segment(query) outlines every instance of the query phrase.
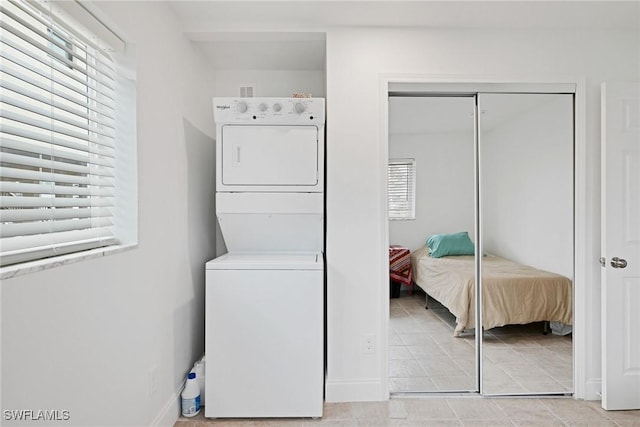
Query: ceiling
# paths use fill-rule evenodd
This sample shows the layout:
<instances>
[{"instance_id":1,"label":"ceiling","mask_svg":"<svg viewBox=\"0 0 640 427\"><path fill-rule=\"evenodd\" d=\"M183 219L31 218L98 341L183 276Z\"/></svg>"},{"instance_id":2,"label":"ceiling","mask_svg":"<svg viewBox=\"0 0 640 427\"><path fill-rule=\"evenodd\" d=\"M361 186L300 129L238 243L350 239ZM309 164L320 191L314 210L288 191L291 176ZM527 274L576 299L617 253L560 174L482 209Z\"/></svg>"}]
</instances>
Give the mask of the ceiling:
<instances>
[{"instance_id":1,"label":"ceiling","mask_svg":"<svg viewBox=\"0 0 640 427\"><path fill-rule=\"evenodd\" d=\"M339 27L483 28L558 29L581 28L620 29L640 29L640 1L419 1L389 0L385 1L293 0L284 1L262 0L230 0L180 1L166 1L176 15L183 31L202 51L215 69L256 69L325 70L325 34L328 29Z\"/></svg>"},{"instance_id":2,"label":"ceiling","mask_svg":"<svg viewBox=\"0 0 640 427\"><path fill-rule=\"evenodd\" d=\"M360 26L423 27L442 28L449 27L482 28L638 28L639 5L637 1L408 1L395 0L381 1L292 0L286 1L272 1L268 0L248 1L239 0L225 1L210 0L206 1L168 1L188 32L234 31L323 31L330 27L343 26Z\"/></svg>"}]
</instances>

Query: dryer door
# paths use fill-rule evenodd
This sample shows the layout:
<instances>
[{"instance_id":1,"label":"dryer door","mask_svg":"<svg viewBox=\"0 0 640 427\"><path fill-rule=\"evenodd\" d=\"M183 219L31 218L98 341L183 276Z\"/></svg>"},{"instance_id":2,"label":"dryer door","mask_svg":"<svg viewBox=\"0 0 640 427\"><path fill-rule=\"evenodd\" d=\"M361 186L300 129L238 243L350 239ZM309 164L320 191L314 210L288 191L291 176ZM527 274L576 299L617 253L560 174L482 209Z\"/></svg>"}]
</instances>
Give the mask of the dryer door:
<instances>
[{"instance_id":1,"label":"dryer door","mask_svg":"<svg viewBox=\"0 0 640 427\"><path fill-rule=\"evenodd\" d=\"M319 170L320 164L318 130L317 126L233 125L223 125L222 130L222 184L226 186L281 186L285 187L308 186L315 186L319 184Z\"/></svg>"}]
</instances>

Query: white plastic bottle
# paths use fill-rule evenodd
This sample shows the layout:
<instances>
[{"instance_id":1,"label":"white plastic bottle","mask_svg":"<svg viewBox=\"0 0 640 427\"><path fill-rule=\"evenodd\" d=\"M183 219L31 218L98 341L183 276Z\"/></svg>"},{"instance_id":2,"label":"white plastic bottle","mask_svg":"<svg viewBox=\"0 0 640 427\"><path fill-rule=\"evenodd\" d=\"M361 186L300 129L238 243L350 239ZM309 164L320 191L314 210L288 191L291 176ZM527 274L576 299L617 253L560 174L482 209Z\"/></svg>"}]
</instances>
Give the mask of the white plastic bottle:
<instances>
[{"instance_id":1,"label":"white plastic bottle","mask_svg":"<svg viewBox=\"0 0 640 427\"><path fill-rule=\"evenodd\" d=\"M198 383L200 392L200 406L203 407L206 403L205 377L205 364L204 359L197 362L191 372L196 372L196 379Z\"/></svg>"},{"instance_id":2,"label":"white plastic bottle","mask_svg":"<svg viewBox=\"0 0 640 427\"><path fill-rule=\"evenodd\" d=\"M196 415L200 412L200 391L198 383L196 379L196 373L190 372L184 388L181 394L182 408L182 415L186 417L192 417Z\"/></svg>"}]
</instances>

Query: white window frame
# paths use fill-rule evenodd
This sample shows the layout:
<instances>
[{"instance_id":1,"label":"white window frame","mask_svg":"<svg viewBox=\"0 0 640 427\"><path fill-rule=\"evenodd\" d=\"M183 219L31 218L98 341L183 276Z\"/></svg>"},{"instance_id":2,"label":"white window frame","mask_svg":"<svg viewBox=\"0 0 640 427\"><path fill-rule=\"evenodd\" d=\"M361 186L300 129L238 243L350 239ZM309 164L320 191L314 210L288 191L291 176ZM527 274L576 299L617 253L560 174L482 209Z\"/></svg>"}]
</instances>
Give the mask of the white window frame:
<instances>
[{"instance_id":1,"label":"white window frame","mask_svg":"<svg viewBox=\"0 0 640 427\"><path fill-rule=\"evenodd\" d=\"M388 189L387 193L388 197L388 210L389 220L415 220L416 184L416 162L414 158L400 158L396 159L389 159L387 179Z\"/></svg>"},{"instance_id":2,"label":"white window frame","mask_svg":"<svg viewBox=\"0 0 640 427\"><path fill-rule=\"evenodd\" d=\"M120 130L119 121L123 113L116 110L119 83L123 80L103 40L60 10L54 10L50 3L18 0L4 1L0 13L3 24L0 46L2 53L2 81L0 89L0 154L2 161L0 171L0 264L3 273L34 261L56 261L60 256L73 254L75 260L94 250L117 249L136 242L131 237L132 223L137 224L137 209L129 210L125 200L137 195L135 190L124 193L119 169L135 167L136 155L127 160L123 153L130 154L135 140L118 138L124 133L131 134L130 123ZM135 129L135 115L130 120Z\"/></svg>"}]
</instances>

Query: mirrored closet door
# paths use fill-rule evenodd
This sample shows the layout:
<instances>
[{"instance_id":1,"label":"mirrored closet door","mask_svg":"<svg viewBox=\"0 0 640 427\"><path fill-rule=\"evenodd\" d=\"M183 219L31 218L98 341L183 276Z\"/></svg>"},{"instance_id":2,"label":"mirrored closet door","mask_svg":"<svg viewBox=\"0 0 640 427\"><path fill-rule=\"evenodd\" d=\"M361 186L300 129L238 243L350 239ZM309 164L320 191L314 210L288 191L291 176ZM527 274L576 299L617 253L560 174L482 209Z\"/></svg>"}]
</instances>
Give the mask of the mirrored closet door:
<instances>
[{"instance_id":1,"label":"mirrored closet door","mask_svg":"<svg viewBox=\"0 0 640 427\"><path fill-rule=\"evenodd\" d=\"M475 163L474 152L475 100L474 96L460 97L389 97L389 175L388 186L390 213L389 234L391 269L391 297L395 286L400 297L390 299L389 348L390 392L431 392L478 391L478 379L475 329L467 330L454 336L457 319L445 306L449 301L449 282L438 273L439 263L447 263L446 253L454 248L445 235L462 233L460 241L472 245L463 248L467 253L457 258L468 279L463 291L469 299L474 299L474 250L471 241L475 234ZM411 279L421 284L413 287L401 283L411 257ZM430 253L427 241L429 237L431 249L438 247L438 251Z\"/></svg>"},{"instance_id":2,"label":"mirrored closet door","mask_svg":"<svg viewBox=\"0 0 640 427\"><path fill-rule=\"evenodd\" d=\"M390 392L479 392L485 395L558 394L573 392L572 313L574 186L573 95L532 93L471 93L452 95L409 93L389 96L389 165L388 174L391 295L389 333ZM411 279L406 282L409 264Z\"/></svg>"},{"instance_id":3,"label":"mirrored closet door","mask_svg":"<svg viewBox=\"0 0 640 427\"><path fill-rule=\"evenodd\" d=\"M484 255L481 259L482 313L484 331L482 345L483 394L572 393L572 342L571 338L574 252L574 228L573 164L574 154L573 119L573 96L569 94L479 94L479 159L482 251Z\"/></svg>"}]
</instances>

